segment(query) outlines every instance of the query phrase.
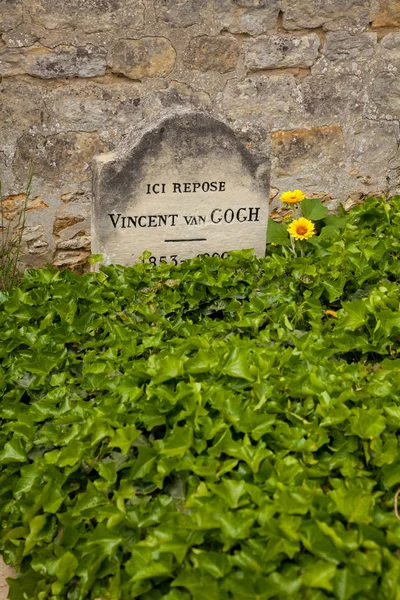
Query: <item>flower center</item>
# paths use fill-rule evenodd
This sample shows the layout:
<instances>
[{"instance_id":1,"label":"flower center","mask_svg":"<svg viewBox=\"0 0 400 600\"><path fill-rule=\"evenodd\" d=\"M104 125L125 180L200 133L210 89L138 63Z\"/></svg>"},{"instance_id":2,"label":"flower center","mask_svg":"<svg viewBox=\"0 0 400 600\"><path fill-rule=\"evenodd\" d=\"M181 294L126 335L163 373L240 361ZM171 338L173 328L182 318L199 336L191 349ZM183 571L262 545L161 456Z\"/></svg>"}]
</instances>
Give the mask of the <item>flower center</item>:
<instances>
[{"instance_id":1,"label":"flower center","mask_svg":"<svg viewBox=\"0 0 400 600\"><path fill-rule=\"evenodd\" d=\"M307 227L304 225L299 225L296 230L298 235L305 235L307 232Z\"/></svg>"}]
</instances>

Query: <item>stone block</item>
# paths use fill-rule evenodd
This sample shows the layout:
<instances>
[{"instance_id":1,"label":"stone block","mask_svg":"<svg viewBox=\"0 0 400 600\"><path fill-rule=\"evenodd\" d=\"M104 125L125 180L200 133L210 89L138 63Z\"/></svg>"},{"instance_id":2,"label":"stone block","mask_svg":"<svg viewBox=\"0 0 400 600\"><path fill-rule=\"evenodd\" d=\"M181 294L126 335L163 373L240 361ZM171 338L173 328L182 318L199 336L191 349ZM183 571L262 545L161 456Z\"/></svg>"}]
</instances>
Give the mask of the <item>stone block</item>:
<instances>
[{"instance_id":1,"label":"stone block","mask_svg":"<svg viewBox=\"0 0 400 600\"><path fill-rule=\"evenodd\" d=\"M269 76L254 74L243 80L229 80L218 100L223 111L233 118L246 122L265 118L269 124L269 128L276 127L297 127L304 121L303 100L301 89L294 76L289 75Z\"/></svg>"},{"instance_id":2,"label":"stone block","mask_svg":"<svg viewBox=\"0 0 400 600\"><path fill-rule=\"evenodd\" d=\"M97 132L88 133L78 132L69 132L47 137L30 133L23 134L19 139L14 160L14 171L21 181L26 181L30 163L35 173L35 179L42 179L48 184L58 184L63 180L69 183L87 181L90 177L90 166L93 156L108 149L99 136Z\"/></svg>"},{"instance_id":3,"label":"stone block","mask_svg":"<svg viewBox=\"0 0 400 600\"><path fill-rule=\"evenodd\" d=\"M50 53L37 59L31 66L30 73L44 79L67 77L78 77L85 78L104 75L106 67L106 50L103 48L96 48L89 45L78 47L59 47Z\"/></svg>"},{"instance_id":4,"label":"stone block","mask_svg":"<svg viewBox=\"0 0 400 600\"><path fill-rule=\"evenodd\" d=\"M400 32L392 32L382 38L380 45L381 52L384 59L388 61L400 61Z\"/></svg>"},{"instance_id":5,"label":"stone block","mask_svg":"<svg viewBox=\"0 0 400 600\"><path fill-rule=\"evenodd\" d=\"M23 5L22 0L0 0L0 34L11 30L15 28L22 23L23 17Z\"/></svg>"},{"instance_id":6,"label":"stone block","mask_svg":"<svg viewBox=\"0 0 400 600\"><path fill-rule=\"evenodd\" d=\"M377 44L377 34L372 32L364 32L353 35L345 31L328 32L323 49L324 56L330 61L364 61L369 59L374 56Z\"/></svg>"},{"instance_id":7,"label":"stone block","mask_svg":"<svg viewBox=\"0 0 400 600\"><path fill-rule=\"evenodd\" d=\"M340 197L349 184L345 169L345 144L342 129L337 125L308 129L285 131L274 131L272 137L272 186L282 192L288 189L300 188L309 196L330 196L334 198ZM320 173L324 174L322 179Z\"/></svg>"},{"instance_id":8,"label":"stone block","mask_svg":"<svg viewBox=\"0 0 400 600\"><path fill-rule=\"evenodd\" d=\"M89 81L70 81L64 85L58 86L48 92L46 105L48 109L48 115L44 122L51 132L57 130L60 132L74 130L85 131L98 131L104 137L111 139L121 136L126 130L126 124L133 125L140 120L142 115L141 102L141 85L124 79L116 80L114 79L100 83Z\"/></svg>"},{"instance_id":9,"label":"stone block","mask_svg":"<svg viewBox=\"0 0 400 600\"><path fill-rule=\"evenodd\" d=\"M204 20L204 13L207 6L207 0L155 0L155 9L157 17L162 21L173 27L180 27L185 28L193 25L202 23Z\"/></svg>"},{"instance_id":10,"label":"stone block","mask_svg":"<svg viewBox=\"0 0 400 600\"><path fill-rule=\"evenodd\" d=\"M237 5L241 7L250 8L260 8L268 6L269 3L268 0L233 0L233 2Z\"/></svg>"},{"instance_id":11,"label":"stone block","mask_svg":"<svg viewBox=\"0 0 400 600\"><path fill-rule=\"evenodd\" d=\"M400 27L400 4L399 0L380 0L380 5L379 10L376 15L372 23L372 27Z\"/></svg>"},{"instance_id":12,"label":"stone block","mask_svg":"<svg viewBox=\"0 0 400 600\"><path fill-rule=\"evenodd\" d=\"M181 82L174 80L173 79L167 89L161 91L159 95L162 106L169 108L179 106L185 106L189 108L211 108L212 102L209 94L201 89L194 86L193 87Z\"/></svg>"},{"instance_id":13,"label":"stone block","mask_svg":"<svg viewBox=\"0 0 400 600\"><path fill-rule=\"evenodd\" d=\"M64 230L84 221L85 220L83 217L76 215L69 215L64 217L56 217L53 226L53 234L58 235Z\"/></svg>"},{"instance_id":14,"label":"stone block","mask_svg":"<svg viewBox=\"0 0 400 600\"><path fill-rule=\"evenodd\" d=\"M273 29L277 26L278 17L280 9L279 0L214 0L214 5L215 13L213 19L221 30L225 29L233 33L247 33L253 35L259 35Z\"/></svg>"},{"instance_id":15,"label":"stone block","mask_svg":"<svg viewBox=\"0 0 400 600\"><path fill-rule=\"evenodd\" d=\"M146 77L163 77L168 75L174 69L176 58L176 53L171 43L168 39L161 37L145 37L135 40L119 40L114 47L113 52L112 72L122 74L131 79L140 80Z\"/></svg>"},{"instance_id":16,"label":"stone block","mask_svg":"<svg viewBox=\"0 0 400 600\"><path fill-rule=\"evenodd\" d=\"M234 70L240 55L239 45L235 38L231 36L222 35L216 36L208 36L204 35L195 38L191 40L184 53L184 62L188 67L204 71L217 71L221 73L226 73Z\"/></svg>"},{"instance_id":17,"label":"stone block","mask_svg":"<svg viewBox=\"0 0 400 600\"><path fill-rule=\"evenodd\" d=\"M33 46L38 40L39 36L31 31L31 28L28 24L24 23L19 26L3 34L2 38L8 48L17 48Z\"/></svg>"},{"instance_id":18,"label":"stone block","mask_svg":"<svg viewBox=\"0 0 400 600\"><path fill-rule=\"evenodd\" d=\"M9 221L13 221L18 220L20 214L25 209L27 213L38 210L48 208L48 206L40 196L26 199L26 193L21 193L19 194L12 194L7 196L2 199L2 213L5 219Z\"/></svg>"},{"instance_id":19,"label":"stone block","mask_svg":"<svg viewBox=\"0 0 400 600\"><path fill-rule=\"evenodd\" d=\"M275 169L275 174L279 176L284 175L293 175L299 173L305 165L309 167L313 166L318 172L318 165L330 163L328 164L335 165L344 160L344 146L343 133L340 127L335 125L322 127L311 129L283 131L275 131L272 135L272 154L274 158Z\"/></svg>"},{"instance_id":20,"label":"stone block","mask_svg":"<svg viewBox=\"0 0 400 600\"><path fill-rule=\"evenodd\" d=\"M91 245L91 239L86 230L81 230L70 239L65 240L61 241L57 244L57 250L72 250L74 251L79 250L83 250L90 251Z\"/></svg>"},{"instance_id":21,"label":"stone block","mask_svg":"<svg viewBox=\"0 0 400 600\"><path fill-rule=\"evenodd\" d=\"M281 4L283 13L283 24L285 29L291 30L322 27L327 30L334 30L347 29L353 31L359 31L366 28L369 24L372 17L375 6L375 0L282 0Z\"/></svg>"},{"instance_id":22,"label":"stone block","mask_svg":"<svg viewBox=\"0 0 400 600\"><path fill-rule=\"evenodd\" d=\"M302 82L302 92L304 100L304 107L306 114L313 118L322 118L327 119L331 122L342 122L345 113L351 113L356 115L361 114L364 106L363 91L363 83L360 77L353 75L345 75L337 74L335 75L315 75L305 78Z\"/></svg>"},{"instance_id":23,"label":"stone block","mask_svg":"<svg viewBox=\"0 0 400 600\"><path fill-rule=\"evenodd\" d=\"M398 151L398 142L400 131L398 122L381 120L363 119L355 122L351 127L347 139L349 162L351 171L360 183L366 186L369 194L386 193L387 189L387 184L391 171L400 168L400 157Z\"/></svg>"},{"instance_id":24,"label":"stone block","mask_svg":"<svg viewBox=\"0 0 400 600\"><path fill-rule=\"evenodd\" d=\"M0 129L2 124L6 124L8 130L14 130L16 135L20 135L21 130L28 130L30 127L39 126L45 114L44 93L44 87L40 82L32 81L21 81L4 78L0 85Z\"/></svg>"},{"instance_id":25,"label":"stone block","mask_svg":"<svg viewBox=\"0 0 400 600\"><path fill-rule=\"evenodd\" d=\"M245 64L248 70L266 69L270 69L290 67L309 67L315 62L318 56L318 51L320 43L319 35L313 34L293 37L277 35L263 36L258 38L246 46L245 55Z\"/></svg>"},{"instance_id":26,"label":"stone block","mask_svg":"<svg viewBox=\"0 0 400 600\"><path fill-rule=\"evenodd\" d=\"M86 263L90 255L90 250L56 250L52 263L53 267L60 268L72 268L87 264Z\"/></svg>"},{"instance_id":27,"label":"stone block","mask_svg":"<svg viewBox=\"0 0 400 600\"><path fill-rule=\"evenodd\" d=\"M367 87L368 101L368 110L371 117L380 119L393 120L400 120L400 81L396 71L386 72L381 69L372 78Z\"/></svg>"},{"instance_id":28,"label":"stone block","mask_svg":"<svg viewBox=\"0 0 400 600\"><path fill-rule=\"evenodd\" d=\"M23 242L26 246L26 250L30 256L31 255L41 256L47 253L49 247L49 243L45 240L44 233L44 229L43 225L26 225L23 234L22 238Z\"/></svg>"},{"instance_id":29,"label":"stone block","mask_svg":"<svg viewBox=\"0 0 400 600\"><path fill-rule=\"evenodd\" d=\"M45 48L37 43L34 47L19 49L10 48L4 51L0 59L0 67L5 76L28 74L45 79L71 77L80 77L84 78L104 75L106 68L106 49L89 46L76 47L72 46L61 46L51 50Z\"/></svg>"},{"instance_id":30,"label":"stone block","mask_svg":"<svg viewBox=\"0 0 400 600\"><path fill-rule=\"evenodd\" d=\"M84 210L87 206L88 212L85 216L89 215L89 208L91 200L91 192L78 189L78 190L67 192L61 194L61 200L66 206L71 205L79 207Z\"/></svg>"},{"instance_id":31,"label":"stone block","mask_svg":"<svg viewBox=\"0 0 400 600\"><path fill-rule=\"evenodd\" d=\"M145 14L142 0L68 0L67 6L64 0L25 0L27 10L34 22L48 29L77 28L88 32L95 31L101 31L120 28L143 29Z\"/></svg>"}]
</instances>

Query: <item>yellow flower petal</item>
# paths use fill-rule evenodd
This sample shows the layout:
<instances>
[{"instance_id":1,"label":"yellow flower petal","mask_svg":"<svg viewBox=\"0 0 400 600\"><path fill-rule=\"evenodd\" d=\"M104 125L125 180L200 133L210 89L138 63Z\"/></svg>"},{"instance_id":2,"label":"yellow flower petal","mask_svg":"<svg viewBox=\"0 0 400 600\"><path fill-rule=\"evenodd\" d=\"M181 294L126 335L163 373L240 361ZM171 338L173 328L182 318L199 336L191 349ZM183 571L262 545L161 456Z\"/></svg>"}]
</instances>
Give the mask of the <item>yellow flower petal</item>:
<instances>
[{"instance_id":1,"label":"yellow flower petal","mask_svg":"<svg viewBox=\"0 0 400 600\"><path fill-rule=\"evenodd\" d=\"M300 240L307 239L311 237L315 234L315 227L313 222L303 217L293 221L289 226L287 230L292 237L296 240Z\"/></svg>"},{"instance_id":2,"label":"yellow flower petal","mask_svg":"<svg viewBox=\"0 0 400 600\"><path fill-rule=\"evenodd\" d=\"M334 317L337 318L338 314L337 312L329 309L324 311L325 315L329 315Z\"/></svg>"},{"instance_id":3,"label":"yellow flower petal","mask_svg":"<svg viewBox=\"0 0 400 600\"><path fill-rule=\"evenodd\" d=\"M301 202L305 198L305 194L300 190L296 190L292 191L289 191L285 192L281 195L280 200L284 203L288 204L292 204Z\"/></svg>"}]
</instances>

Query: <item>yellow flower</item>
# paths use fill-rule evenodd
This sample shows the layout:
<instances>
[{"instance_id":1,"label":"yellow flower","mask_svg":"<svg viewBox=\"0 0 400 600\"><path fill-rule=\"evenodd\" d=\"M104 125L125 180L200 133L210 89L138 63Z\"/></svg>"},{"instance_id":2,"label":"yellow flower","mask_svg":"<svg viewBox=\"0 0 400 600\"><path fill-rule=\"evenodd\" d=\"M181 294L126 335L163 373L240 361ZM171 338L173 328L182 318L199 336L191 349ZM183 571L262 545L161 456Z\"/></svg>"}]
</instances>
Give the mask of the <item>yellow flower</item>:
<instances>
[{"instance_id":1,"label":"yellow flower","mask_svg":"<svg viewBox=\"0 0 400 600\"><path fill-rule=\"evenodd\" d=\"M287 230L292 237L296 240L300 240L307 239L311 237L315 234L315 228L314 223L307 219L303 217L293 221L289 226Z\"/></svg>"},{"instance_id":2,"label":"yellow flower","mask_svg":"<svg viewBox=\"0 0 400 600\"><path fill-rule=\"evenodd\" d=\"M300 190L296 190L292 191L289 191L285 192L281 195L280 200L284 203L289 204L293 204L301 202L305 198L305 194Z\"/></svg>"},{"instance_id":3,"label":"yellow flower","mask_svg":"<svg viewBox=\"0 0 400 600\"><path fill-rule=\"evenodd\" d=\"M336 318L338 317L338 313L335 311L329 309L324 311L325 315L329 315L334 317Z\"/></svg>"}]
</instances>

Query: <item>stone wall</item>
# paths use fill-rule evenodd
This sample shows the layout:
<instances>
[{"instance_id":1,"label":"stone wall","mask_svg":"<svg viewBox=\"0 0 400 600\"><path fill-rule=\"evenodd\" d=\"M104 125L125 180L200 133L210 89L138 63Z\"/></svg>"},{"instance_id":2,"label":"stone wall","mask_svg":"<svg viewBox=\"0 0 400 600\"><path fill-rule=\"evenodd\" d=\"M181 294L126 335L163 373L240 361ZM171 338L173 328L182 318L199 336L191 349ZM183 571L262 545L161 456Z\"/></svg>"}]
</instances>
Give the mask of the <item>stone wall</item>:
<instances>
[{"instance_id":1,"label":"stone wall","mask_svg":"<svg viewBox=\"0 0 400 600\"><path fill-rule=\"evenodd\" d=\"M0 0L0 177L7 196L3 206L8 217L16 215L24 200L23 192L31 164L35 173L25 237L27 264L34 266L50 263L60 267L84 264L90 251L91 157L113 148L146 118L173 107L190 107L205 110L231 124L249 148L264 150L271 142L272 162L272 209L279 212L279 192L300 187L307 195L323 197L331 209L340 201L348 206L372 194L400 194L399 122L400 118L400 0L67 0Z\"/></svg>"}]
</instances>

